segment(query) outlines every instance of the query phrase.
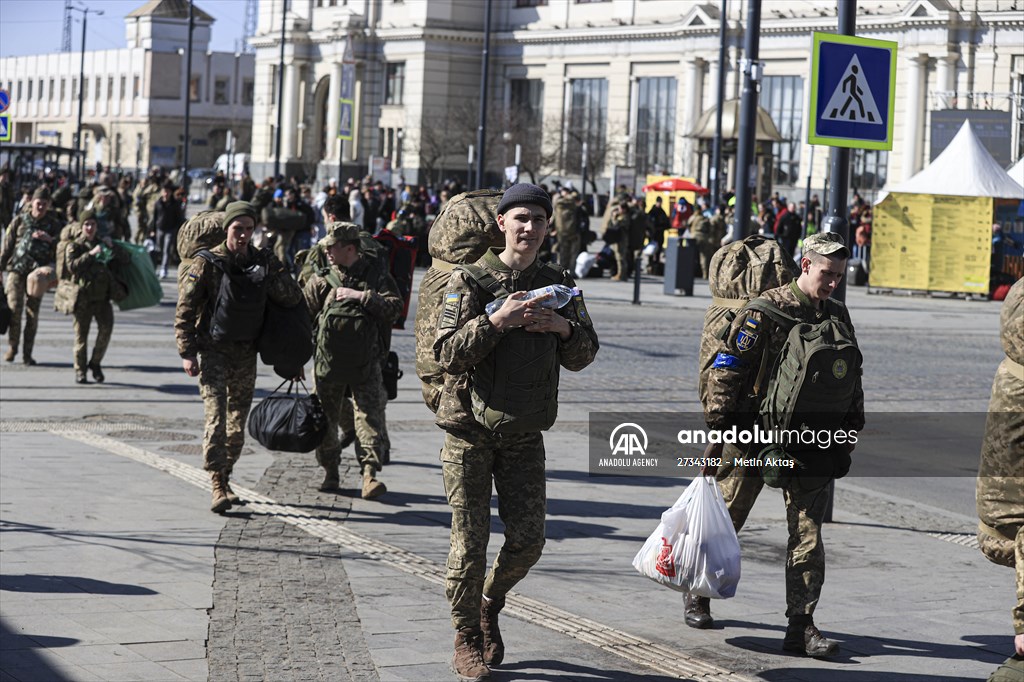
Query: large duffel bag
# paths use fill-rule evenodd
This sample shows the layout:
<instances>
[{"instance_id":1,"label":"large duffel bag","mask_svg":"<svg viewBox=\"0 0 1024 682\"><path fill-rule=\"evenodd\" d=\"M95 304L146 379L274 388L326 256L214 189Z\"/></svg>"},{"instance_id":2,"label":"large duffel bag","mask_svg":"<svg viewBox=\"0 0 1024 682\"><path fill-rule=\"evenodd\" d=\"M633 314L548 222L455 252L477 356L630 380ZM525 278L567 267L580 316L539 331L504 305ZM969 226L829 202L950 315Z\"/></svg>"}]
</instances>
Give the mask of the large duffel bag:
<instances>
[{"instance_id":1,"label":"large duffel bag","mask_svg":"<svg viewBox=\"0 0 1024 682\"><path fill-rule=\"evenodd\" d=\"M296 381L285 381L269 396L252 409L248 423L248 434L268 449L289 452L308 452L320 445L326 433L327 422L318 398L315 394L300 395L295 387ZM289 383L287 391L283 394L279 392L284 383Z\"/></svg>"}]
</instances>

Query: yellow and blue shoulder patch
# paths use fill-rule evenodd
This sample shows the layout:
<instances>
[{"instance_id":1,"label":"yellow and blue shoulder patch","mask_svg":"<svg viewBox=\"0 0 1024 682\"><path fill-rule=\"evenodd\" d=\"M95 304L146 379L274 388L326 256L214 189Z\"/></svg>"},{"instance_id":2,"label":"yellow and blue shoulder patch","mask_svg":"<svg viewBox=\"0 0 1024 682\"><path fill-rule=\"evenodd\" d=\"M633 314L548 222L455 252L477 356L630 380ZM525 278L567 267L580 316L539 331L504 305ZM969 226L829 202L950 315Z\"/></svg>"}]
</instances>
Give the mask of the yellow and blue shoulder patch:
<instances>
[{"instance_id":1,"label":"yellow and blue shoulder patch","mask_svg":"<svg viewBox=\"0 0 1024 682\"><path fill-rule=\"evenodd\" d=\"M440 325L440 329L449 329L457 327L461 308L462 293L445 293L444 305L441 316Z\"/></svg>"},{"instance_id":2,"label":"yellow and blue shoulder patch","mask_svg":"<svg viewBox=\"0 0 1024 682\"><path fill-rule=\"evenodd\" d=\"M590 318L584 300L582 290L579 290L573 297L574 308L577 318L581 323L590 324Z\"/></svg>"},{"instance_id":3,"label":"yellow and blue shoulder patch","mask_svg":"<svg viewBox=\"0 0 1024 682\"><path fill-rule=\"evenodd\" d=\"M759 326L760 321L752 317L748 317L744 323L744 327L756 332Z\"/></svg>"},{"instance_id":4,"label":"yellow and blue shoulder patch","mask_svg":"<svg viewBox=\"0 0 1024 682\"><path fill-rule=\"evenodd\" d=\"M753 348L756 343L759 335L745 327L738 332L735 344L737 349L744 352Z\"/></svg>"}]
</instances>

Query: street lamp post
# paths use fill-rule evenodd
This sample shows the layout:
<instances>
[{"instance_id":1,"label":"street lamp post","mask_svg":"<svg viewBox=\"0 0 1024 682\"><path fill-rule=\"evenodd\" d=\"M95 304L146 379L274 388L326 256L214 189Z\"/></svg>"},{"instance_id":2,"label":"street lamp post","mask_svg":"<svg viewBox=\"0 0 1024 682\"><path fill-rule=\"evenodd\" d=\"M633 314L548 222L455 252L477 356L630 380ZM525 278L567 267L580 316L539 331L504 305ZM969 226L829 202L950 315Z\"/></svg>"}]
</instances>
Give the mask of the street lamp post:
<instances>
[{"instance_id":1,"label":"street lamp post","mask_svg":"<svg viewBox=\"0 0 1024 682\"><path fill-rule=\"evenodd\" d=\"M193 1L189 0L188 31L186 65L186 89L185 96L183 164L181 174L182 182L186 195L186 202L188 201L190 181L188 173L190 162L190 119L191 97L193 36L194 24L194 8Z\"/></svg>"},{"instance_id":2,"label":"street lamp post","mask_svg":"<svg viewBox=\"0 0 1024 682\"><path fill-rule=\"evenodd\" d=\"M275 132L275 149L274 178L275 182L280 174L282 134L282 124L284 101L284 71L285 49L287 0L282 0L282 10L280 46L280 52L278 68L277 126Z\"/></svg>"},{"instance_id":3,"label":"street lamp post","mask_svg":"<svg viewBox=\"0 0 1024 682\"><path fill-rule=\"evenodd\" d=\"M75 147L77 154L77 173L79 182L83 182L83 157L84 153L82 149L83 115L85 81L84 80L84 68L86 37L87 17L90 12L96 15L103 15L103 10L94 10L87 7L77 7L68 5L68 8L82 13L82 43L80 65L78 100L78 115L75 139Z\"/></svg>"}]
</instances>

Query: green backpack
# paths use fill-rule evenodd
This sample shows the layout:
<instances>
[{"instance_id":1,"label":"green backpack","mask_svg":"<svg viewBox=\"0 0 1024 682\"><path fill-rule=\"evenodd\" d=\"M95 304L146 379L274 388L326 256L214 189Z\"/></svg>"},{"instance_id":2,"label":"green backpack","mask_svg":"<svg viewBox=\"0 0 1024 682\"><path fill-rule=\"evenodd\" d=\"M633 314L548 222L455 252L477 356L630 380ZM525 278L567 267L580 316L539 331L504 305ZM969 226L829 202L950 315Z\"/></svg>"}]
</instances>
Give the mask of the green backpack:
<instances>
[{"instance_id":1,"label":"green backpack","mask_svg":"<svg viewBox=\"0 0 1024 682\"><path fill-rule=\"evenodd\" d=\"M377 352L378 327L359 302L350 300L338 301L329 296L317 319L316 346L314 365L314 372L317 383L324 381L340 385L362 384L369 379L373 360ZM323 276L333 289L343 285L335 271L330 270Z\"/></svg>"},{"instance_id":2,"label":"green backpack","mask_svg":"<svg viewBox=\"0 0 1024 682\"><path fill-rule=\"evenodd\" d=\"M488 356L474 368L470 381L473 414L477 421L490 431L501 433L529 433L547 430L556 421L559 372L556 335L531 333L521 329L514 329L507 333ZM512 294L488 272L477 265L468 264L459 266L496 299L502 299ZM561 269L546 263L533 279L533 288L562 283Z\"/></svg>"},{"instance_id":3,"label":"green backpack","mask_svg":"<svg viewBox=\"0 0 1024 682\"><path fill-rule=\"evenodd\" d=\"M796 484L811 491L847 474L851 460L843 447L819 448L820 439L812 441L810 432L828 431L831 437L840 429L854 399L857 382L862 370L862 356L851 328L839 319L834 308L828 318L816 323L804 323L792 317L761 297L749 302L745 308L762 312L784 327L789 327L788 336L771 371L759 409L759 425L774 434L774 442L760 453L762 460L794 459L794 466L772 462L762 466L762 474L768 486L785 487ZM780 443L781 432L788 433L788 439Z\"/></svg>"}]
</instances>

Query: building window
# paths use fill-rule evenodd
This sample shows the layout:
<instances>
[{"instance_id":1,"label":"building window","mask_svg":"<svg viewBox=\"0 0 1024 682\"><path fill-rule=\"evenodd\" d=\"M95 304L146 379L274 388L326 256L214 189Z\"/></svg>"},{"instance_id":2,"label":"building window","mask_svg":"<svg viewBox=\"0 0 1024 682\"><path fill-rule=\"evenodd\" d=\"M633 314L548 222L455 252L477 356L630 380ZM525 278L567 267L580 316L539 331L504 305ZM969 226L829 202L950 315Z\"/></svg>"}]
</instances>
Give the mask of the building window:
<instances>
[{"instance_id":1,"label":"building window","mask_svg":"<svg viewBox=\"0 0 1024 682\"><path fill-rule=\"evenodd\" d=\"M888 151L876 150L853 149L851 154L850 185L863 194L867 193L872 195L884 186L887 180Z\"/></svg>"},{"instance_id":2,"label":"building window","mask_svg":"<svg viewBox=\"0 0 1024 682\"><path fill-rule=\"evenodd\" d=\"M403 103L405 62L393 62L386 64L386 73L385 104L394 105L399 105Z\"/></svg>"},{"instance_id":3,"label":"building window","mask_svg":"<svg viewBox=\"0 0 1024 682\"><path fill-rule=\"evenodd\" d=\"M548 5L548 0L516 0L516 7L529 7L544 6Z\"/></svg>"},{"instance_id":4,"label":"building window","mask_svg":"<svg viewBox=\"0 0 1024 682\"><path fill-rule=\"evenodd\" d=\"M45 99L44 92L44 80L39 78L38 83L38 97L41 101Z\"/></svg>"},{"instance_id":5,"label":"building window","mask_svg":"<svg viewBox=\"0 0 1024 682\"><path fill-rule=\"evenodd\" d=\"M194 102L200 102L201 88L201 76L192 76L189 83L189 101Z\"/></svg>"},{"instance_id":6,"label":"building window","mask_svg":"<svg viewBox=\"0 0 1024 682\"><path fill-rule=\"evenodd\" d=\"M576 79L571 81L568 123L566 127L566 141L563 168L574 172L582 166L582 145L585 141L588 146L588 167L602 166L605 149L607 114L607 80L602 78L597 79Z\"/></svg>"},{"instance_id":7,"label":"building window","mask_svg":"<svg viewBox=\"0 0 1024 682\"><path fill-rule=\"evenodd\" d=\"M118 100L125 100L127 93L127 76L120 76L120 84Z\"/></svg>"},{"instance_id":8,"label":"building window","mask_svg":"<svg viewBox=\"0 0 1024 682\"><path fill-rule=\"evenodd\" d=\"M271 105L276 105L277 101L278 91L280 85L278 82L279 75L277 65L270 65L271 72L269 81L271 85L270 102Z\"/></svg>"},{"instance_id":9,"label":"building window","mask_svg":"<svg viewBox=\"0 0 1024 682\"><path fill-rule=\"evenodd\" d=\"M107 97L108 101L112 99L114 94L114 78L112 77L108 77L107 86Z\"/></svg>"},{"instance_id":10,"label":"building window","mask_svg":"<svg viewBox=\"0 0 1024 682\"><path fill-rule=\"evenodd\" d=\"M95 86L93 96L97 101L101 98L102 79L101 77L95 77Z\"/></svg>"},{"instance_id":11,"label":"building window","mask_svg":"<svg viewBox=\"0 0 1024 682\"><path fill-rule=\"evenodd\" d=\"M139 99L141 96L141 80L140 76L136 75L133 78L133 99Z\"/></svg>"},{"instance_id":12,"label":"building window","mask_svg":"<svg viewBox=\"0 0 1024 682\"><path fill-rule=\"evenodd\" d=\"M225 105L229 104L229 89L230 81L226 78L219 78L215 80L214 95L214 103L218 105Z\"/></svg>"},{"instance_id":13,"label":"building window","mask_svg":"<svg viewBox=\"0 0 1024 682\"><path fill-rule=\"evenodd\" d=\"M60 85L60 101L63 102L66 96L66 78L61 78Z\"/></svg>"},{"instance_id":14,"label":"building window","mask_svg":"<svg viewBox=\"0 0 1024 682\"><path fill-rule=\"evenodd\" d=\"M52 102L54 100L55 86L55 79L51 78L48 85L49 85L47 95L47 99Z\"/></svg>"},{"instance_id":15,"label":"building window","mask_svg":"<svg viewBox=\"0 0 1024 682\"><path fill-rule=\"evenodd\" d=\"M760 105L767 110L783 138L782 142L773 143L774 184L793 186L799 185L799 167L800 161L803 95L803 78L798 76L772 76L764 78L760 100Z\"/></svg>"},{"instance_id":16,"label":"building window","mask_svg":"<svg viewBox=\"0 0 1024 682\"><path fill-rule=\"evenodd\" d=\"M254 103L254 81L251 79L244 79L243 83L241 96L243 105L248 106L252 106Z\"/></svg>"},{"instance_id":17,"label":"building window","mask_svg":"<svg viewBox=\"0 0 1024 682\"><path fill-rule=\"evenodd\" d=\"M511 79L510 84L510 130L515 140L521 144L528 164L537 159L541 149L543 122L543 81L539 79Z\"/></svg>"},{"instance_id":18,"label":"building window","mask_svg":"<svg viewBox=\"0 0 1024 682\"><path fill-rule=\"evenodd\" d=\"M33 96L33 87L34 81L30 78L27 83L27 100L32 100Z\"/></svg>"},{"instance_id":19,"label":"building window","mask_svg":"<svg viewBox=\"0 0 1024 682\"><path fill-rule=\"evenodd\" d=\"M673 164L676 111L677 80L673 77L661 77L657 78L639 78L638 86L636 145L636 166L638 176L642 177L649 173L660 173L671 169Z\"/></svg>"}]
</instances>

